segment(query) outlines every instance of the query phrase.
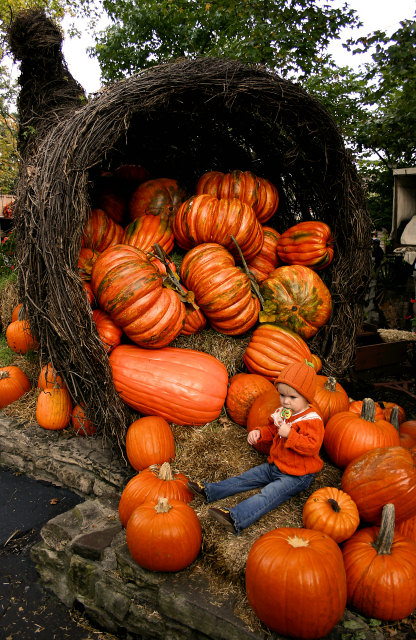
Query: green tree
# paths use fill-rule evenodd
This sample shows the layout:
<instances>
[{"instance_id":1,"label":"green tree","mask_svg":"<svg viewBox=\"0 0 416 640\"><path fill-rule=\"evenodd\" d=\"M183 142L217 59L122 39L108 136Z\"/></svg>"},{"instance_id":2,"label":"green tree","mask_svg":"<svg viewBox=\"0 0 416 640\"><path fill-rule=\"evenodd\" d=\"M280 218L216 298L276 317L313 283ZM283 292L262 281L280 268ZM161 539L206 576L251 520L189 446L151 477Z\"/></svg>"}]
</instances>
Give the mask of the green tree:
<instances>
[{"instance_id":1,"label":"green tree","mask_svg":"<svg viewBox=\"0 0 416 640\"><path fill-rule=\"evenodd\" d=\"M286 0L211 0L143 0L139 3L133 3L129 0L103 0L103 7L113 23L99 35L95 50L104 79L109 81L126 76L145 68L174 58L204 56L224 56L241 59L249 63L262 63L284 75L301 73L306 74L322 63L321 55L331 40L338 37L340 30L344 27L358 24L357 14L346 5L336 10L327 4L318 4L317 0L298 0L294 2Z\"/></svg>"},{"instance_id":2,"label":"green tree","mask_svg":"<svg viewBox=\"0 0 416 640\"><path fill-rule=\"evenodd\" d=\"M13 194L18 172L18 156L16 147L17 141L17 120L16 115L13 111L16 95L16 87L5 67L0 67L0 193Z\"/></svg>"}]
</instances>

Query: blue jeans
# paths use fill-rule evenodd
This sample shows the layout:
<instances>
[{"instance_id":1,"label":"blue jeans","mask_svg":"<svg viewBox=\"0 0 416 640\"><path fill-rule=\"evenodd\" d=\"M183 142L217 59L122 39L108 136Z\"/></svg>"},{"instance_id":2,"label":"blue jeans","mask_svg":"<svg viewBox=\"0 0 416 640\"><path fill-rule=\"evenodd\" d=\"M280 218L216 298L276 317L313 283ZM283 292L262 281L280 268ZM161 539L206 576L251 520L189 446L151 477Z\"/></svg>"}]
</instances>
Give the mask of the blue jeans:
<instances>
[{"instance_id":1,"label":"blue jeans","mask_svg":"<svg viewBox=\"0 0 416 640\"><path fill-rule=\"evenodd\" d=\"M295 495L308 488L314 479L315 474L308 474L301 476L291 475L281 472L275 464L263 463L237 476L226 479L216 483L203 482L208 503L242 492L262 487L260 492L244 500L230 510L230 514L237 532L242 531L261 517Z\"/></svg>"}]
</instances>

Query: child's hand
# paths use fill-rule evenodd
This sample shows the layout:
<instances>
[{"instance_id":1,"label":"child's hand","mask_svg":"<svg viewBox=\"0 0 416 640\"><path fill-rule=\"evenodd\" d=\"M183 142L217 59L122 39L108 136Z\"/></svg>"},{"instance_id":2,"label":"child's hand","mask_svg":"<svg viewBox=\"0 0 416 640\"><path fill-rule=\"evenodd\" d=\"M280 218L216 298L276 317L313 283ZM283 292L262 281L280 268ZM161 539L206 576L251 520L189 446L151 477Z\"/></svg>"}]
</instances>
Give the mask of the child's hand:
<instances>
[{"instance_id":1,"label":"child's hand","mask_svg":"<svg viewBox=\"0 0 416 640\"><path fill-rule=\"evenodd\" d=\"M250 445L253 445L260 439L261 433L259 429L255 429L255 430L250 431L248 435L247 440Z\"/></svg>"},{"instance_id":2,"label":"child's hand","mask_svg":"<svg viewBox=\"0 0 416 640\"><path fill-rule=\"evenodd\" d=\"M284 420L280 425L277 430L279 436L282 437L287 438L290 432L291 428L290 424L289 426Z\"/></svg>"}]
</instances>

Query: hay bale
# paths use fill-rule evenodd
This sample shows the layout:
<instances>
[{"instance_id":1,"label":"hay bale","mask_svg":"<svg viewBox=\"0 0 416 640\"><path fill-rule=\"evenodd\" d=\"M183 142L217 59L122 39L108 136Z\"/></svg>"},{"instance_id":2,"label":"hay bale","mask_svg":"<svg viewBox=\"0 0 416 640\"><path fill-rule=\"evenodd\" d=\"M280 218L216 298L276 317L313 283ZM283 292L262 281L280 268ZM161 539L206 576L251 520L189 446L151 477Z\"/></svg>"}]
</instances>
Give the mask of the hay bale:
<instances>
[{"instance_id":1,"label":"hay bale","mask_svg":"<svg viewBox=\"0 0 416 640\"><path fill-rule=\"evenodd\" d=\"M52 361L67 382L72 396L87 405L92 420L112 439L122 445L126 425L132 417L114 390L108 359L95 329L77 270L77 262L82 231L91 206L93 187L103 170L112 170L124 162L144 165L153 177L174 177L184 185L189 194L194 193L197 180L205 171L215 169L227 172L234 169L249 170L272 181L280 192L280 204L277 213L268 223L280 232L302 220L318 219L330 224L335 236L335 257L332 264L320 273L333 296L333 312L329 321L310 342L310 347L324 362L324 373L341 377L353 361L356 335L362 323L363 306L371 269L371 227L361 183L338 128L327 110L299 86L259 66L251 66L235 60L202 58L194 60L180 60L152 68L107 87L80 109L65 96L65 115L38 142L39 148L29 171L23 171L18 185L15 215L20 281L20 299L26 303L32 329L39 341L41 358Z\"/></svg>"}]
</instances>

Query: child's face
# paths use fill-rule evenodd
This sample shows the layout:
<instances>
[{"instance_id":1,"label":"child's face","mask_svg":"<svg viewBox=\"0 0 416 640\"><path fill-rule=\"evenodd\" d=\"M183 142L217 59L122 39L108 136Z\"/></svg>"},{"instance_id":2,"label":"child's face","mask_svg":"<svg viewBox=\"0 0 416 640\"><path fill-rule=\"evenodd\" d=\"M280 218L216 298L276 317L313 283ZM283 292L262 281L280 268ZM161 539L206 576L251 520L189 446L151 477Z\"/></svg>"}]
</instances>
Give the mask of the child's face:
<instances>
[{"instance_id":1,"label":"child's face","mask_svg":"<svg viewBox=\"0 0 416 640\"><path fill-rule=\"evenodd\" d=\"M306 409L309 405L308 401L297 391L288 385L284 383L280 383L276 386L280 396L280 400L282 407L287 408L292 410L293 414L298 413Z\"/></svg>"}]
</instances>

